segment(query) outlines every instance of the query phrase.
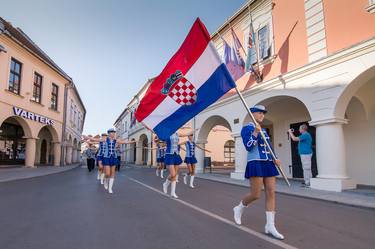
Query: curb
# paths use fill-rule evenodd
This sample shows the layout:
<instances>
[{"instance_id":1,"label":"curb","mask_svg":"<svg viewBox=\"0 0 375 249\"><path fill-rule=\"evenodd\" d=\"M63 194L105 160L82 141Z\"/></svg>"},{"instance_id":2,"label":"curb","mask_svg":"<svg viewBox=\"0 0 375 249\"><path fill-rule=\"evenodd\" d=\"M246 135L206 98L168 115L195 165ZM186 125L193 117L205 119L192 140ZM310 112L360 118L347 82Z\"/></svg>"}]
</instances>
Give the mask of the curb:
<instances>
[{"instance_id":1,"label":"curb","mask_svg":"<svg viewBox=\"0 0 375 249\"><path fill-rule=\"evenodd\" d=\"M371 210L375 210L375 205L370 205L354 203L351 203L338 200L334 200L327 198L321 198L313 196L308 196L295 193L286 192L284 191L276 190L276 194L277 193L290 196L297 197L314 200L323 201L347 206L354 207ZM219 179L211 179L196 175L197 178L209 181L232 185L247 188L249 187L238 183L224 181Z\"/></svg>"},{"instance_id":2,"label":"curb","mask_svg":"<svg viewBox=\"0 0 375 249\"><path fill-rule=\"evenodd\" d=\"M72 166L58 166L62 168L69 167L69 168L59 171L53 172L49 172L43 173L39 175L27 176L20 177L16 177L12 178L12 177L5 179L0 179L0 183L7 182L22 180L29 179L46 176L49 175L57 174L66 172L77 168L83 165L80 163ZM53 167L57 167L55 166L50 166ZM1 169L0 172L1 174ZM47 167L49 167L48 165Z\"/></svg>"}]
</instances>

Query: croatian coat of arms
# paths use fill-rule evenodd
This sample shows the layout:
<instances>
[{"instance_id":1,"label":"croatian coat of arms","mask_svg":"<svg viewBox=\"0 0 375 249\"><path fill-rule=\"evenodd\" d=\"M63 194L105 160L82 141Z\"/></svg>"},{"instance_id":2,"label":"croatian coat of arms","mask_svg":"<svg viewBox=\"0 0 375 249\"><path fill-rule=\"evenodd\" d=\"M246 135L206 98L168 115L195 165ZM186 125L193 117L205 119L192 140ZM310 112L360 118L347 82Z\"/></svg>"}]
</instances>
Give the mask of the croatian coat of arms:
<instances>
[{"instance_id":1,"label":"croatian coat of arms","mask_svg":"<svg viewBox=\"0 0 375 249\"><path fill-rule=\"evenodd\" d=\"M181 105L191 105L195 103L197 98L197 93L196 89L192 83L185 78L180 70L178 70L174 73L167 79L165 84L163 85L162 94L167 95L172 98L175 102Z\"/></svg>"}]
</instances>

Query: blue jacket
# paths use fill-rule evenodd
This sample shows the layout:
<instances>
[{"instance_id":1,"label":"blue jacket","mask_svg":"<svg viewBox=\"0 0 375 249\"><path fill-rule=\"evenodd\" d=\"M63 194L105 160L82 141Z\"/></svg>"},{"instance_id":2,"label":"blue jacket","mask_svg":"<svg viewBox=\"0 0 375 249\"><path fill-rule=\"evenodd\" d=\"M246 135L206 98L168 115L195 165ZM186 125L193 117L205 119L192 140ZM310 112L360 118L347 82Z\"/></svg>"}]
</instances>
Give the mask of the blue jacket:
<instances>
[{"instance_id":1,"label":"blue jacket","mask_svg":"<svg viewBox=\"0 0 375 249\"><path fill-rule=\"evenodd\" d=\"M104 142L100 141L99 144L99 148L97 156L102 156L106 153L105 152L106 147Z\"/></svg>"},{"instance_id":2,"label":"blue jacket","mask_svg":"<svg viewBox=\"0 0 375 249\"><path fill-rule=\"evenodd\" d=\"M116 139L112 140L112 143L111 141L108 137L106 141L104 144L104 150L103 157L107 158L114 157L116 158L117 157L116 144Z\"/></svg>"},{"instance_id":3,"label":"blue jacket","mask_svg":"<svg viewBox=\"0 0 375 249\"><path fill-rule=\"evenodd\" d=\"M248 152L247 159L248 162L253 161L273 161L273 159L271 153L267 148L260 134L260 132L256 138L253 134L255 127L254 123L250 122L250 123L243 127L241 131L241 136L245 147ZM266 138L268 143L271 147L272 151L274 152L273 147L272 149L270 138L265 129L262 129L263 132Z\"/></svg>"},{"instance_id":4,"label":"blue jacket","mask_svg":"<svg viewBox=\"0 0 375 249\"><path fill-rule=\"evenodd\" d=\"M175 153L179 155L180 150L179 141L179 137L177 132L173 134L166 140L166 153L164 154L173 154Z\"/></svg>"}]
</instances>

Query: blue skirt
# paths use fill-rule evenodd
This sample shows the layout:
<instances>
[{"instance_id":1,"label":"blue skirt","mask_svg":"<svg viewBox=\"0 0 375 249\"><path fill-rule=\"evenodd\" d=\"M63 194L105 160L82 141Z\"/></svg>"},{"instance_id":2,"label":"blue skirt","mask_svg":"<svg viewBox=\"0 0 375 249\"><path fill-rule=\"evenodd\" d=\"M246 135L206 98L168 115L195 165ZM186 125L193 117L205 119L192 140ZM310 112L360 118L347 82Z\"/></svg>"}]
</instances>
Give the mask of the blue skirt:
<instances>
[{"instance_id":1,"label":"blue skirt","mask_svg":"<svg viewBox=\"0 0 375 249\"><path fill-rule=\"evenodd\" d=\"M247 164L245 174L245 178L249 179L251 177L271 177L279 175L278 171L273 161L249 161Z\"/></svg>"},{"instance_id":2,"label":"blue skirt","mask_svg":"<svg viewBox=\"0 0 375 249\"><path fill-rule=\"evenodd\" d=\"M164 157L160 157L162 158L157 158L157 163L164 163L164 159L165 161Z\"/></svg>"},{"instance_id":3,"label":"blue skirt","mask_svg":"<svg viewBox=\"0 0 375 249\"><path fill-rule=\"evenodd\" d=\"M111 166L109 167L115 166L119 163L118 159L116 157L112 157L106 158L108 157L103 157L103 161L102 162L103 166Z\"/></svg>"},{"instance_id":4,"label":"blue skirt","mask_svg":"<svg viewBox=\"0 0 375 249\"><path fill-rule=\"evenodd\" d=\"M98 161L103 161L103 156L97 156L97 161L100 162Z\"/></svg>"},{"instance_id":5,"label":"blue skirt","mask_svg":"<svg viewBox=\"0 0 375 249\"><path fill-rule=\"evenodd\" d=\"M165 157L164 161L165 165L180 165L182 163L182 159L181 159L180 155L179 155L175 153L173 154L166 154Z\"/></svg>"},{"instance_id":6,"label":"blue skirt","mask_svg":"<svg viewBox=\"0 0 375 249\"><path fill-rule=\"evenodd\" d=\"M185 157L184 163L185 162L187 164L196 164L197 162L197 160L195 156L191 156L193 157Z\"/></svg>"}]
</instances>

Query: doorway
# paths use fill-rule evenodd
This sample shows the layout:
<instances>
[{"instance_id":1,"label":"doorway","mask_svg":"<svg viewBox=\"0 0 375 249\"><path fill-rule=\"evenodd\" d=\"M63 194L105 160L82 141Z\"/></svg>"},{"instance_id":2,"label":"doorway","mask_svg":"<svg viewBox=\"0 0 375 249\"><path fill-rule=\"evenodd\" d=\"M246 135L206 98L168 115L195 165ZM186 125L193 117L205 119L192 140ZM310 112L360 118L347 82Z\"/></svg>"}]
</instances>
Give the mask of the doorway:
<instances>
[{"instance_id":1,"label":"doorway","mask_svg":"<svg viewBox=\"0 0 375 249\"><path fill-rule=\"evenodd\" d=\"M300 157L298 153L298 142L291 141L291 146L292 168L292 174L293 178L303 178L303 170L301 161ZM313 177L316 177L318 173L316 159L316 128L312 126L308 126L308 131L312 137L312 150L313 148L312 163L311 168ZM300 125L304 124L308 124L307 120L306 122L295 123L290 125L290 129L294 129L294 135L297 137L301 135L299 131L299 129Z\"/></svg>"}]
</instances>

